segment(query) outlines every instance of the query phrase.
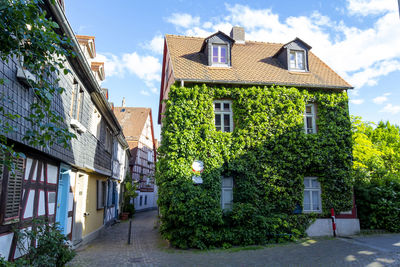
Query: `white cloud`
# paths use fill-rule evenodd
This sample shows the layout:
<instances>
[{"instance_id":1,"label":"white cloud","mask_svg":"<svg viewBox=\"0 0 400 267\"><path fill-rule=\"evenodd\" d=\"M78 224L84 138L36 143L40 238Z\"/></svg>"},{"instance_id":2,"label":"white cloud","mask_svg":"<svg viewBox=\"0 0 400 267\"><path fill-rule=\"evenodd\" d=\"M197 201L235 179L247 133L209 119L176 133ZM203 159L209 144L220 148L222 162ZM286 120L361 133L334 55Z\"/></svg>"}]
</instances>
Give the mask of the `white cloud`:
<instances>
[{"instance_id":1,"label":"white cloud","mask_svg":"<svg viewBox=\"0 0 400 267\"><path fill-rule=\"evenodd\" d=\"M144 90L142 90L141 89L140 94L147 96L149 96L150 95L148 91Z\"/></svg>"},{"instance_id":2,"label":"white cloud","mask_svg":"<svg viewBox=\"0 0 400 267\"><path fill-rule=\"evenodd\" d=\"M130 73L135 75L144 81L147 87L151 88L155 87L153 83L159 81L160 77L161 67L161 63L157 57L149 56L144 56L140 55L136 52L124 54L120 57L110 53L98 53L95 61L105 62L104 69L105 67L106 78L112 76L123 77L126 73Z\"/></svg>"},{"instance_id":3,"label":"white cloud","mask_svg":"<svg viewBox=\"0 0 400 267\"><path fill-rule=\"evenodd\" d=\"M150 81L159 80L160 76L161 65L158 58L151 56L141 56L135 52L123 55L122 58L123 63L126 69L133 74L137 75L137 76L145 81Z\"/></svg>"},{"instance_id":4,"label":"white cloud","mask_svg":"<svg viewBox=\"0 0 400 267\"><path fill-rule=\"evenodd\" d=\"M161 35L155 35L152 40L142 45L143 48L153 51L154 53L162 55L163 54L164 42L164 37Z\"/></svg>"},{"instance_id":5,"label":"white cloud","mask_svg":"<svg viewBox=\"0 0 400 267\"><path fill-rule=\"evenodd\" d=\"M388 104L381 110L380 111L380 112L389 113L393 115L394 115L400 112L400 105L396 105Z\"/></svg>"},{"instance_id":6,"label":"white cloud","mask_svg":"<svg viewBox=\"0 0 400 267\"><path fill-rule=\"evenodd\" d=\"M171 16L171 17L166 18L167 22L171 23L178 27L187 28L195 26L199 24L200 22L200 17L193 17L192 15L185 13L179 14L181 13L173 13Z\"/></svg>"},{"instance_id":7,"label":"white cloud","mask_svg":"<svg viewBox=\"0 0 400 267\"><path fill-rule=\"evenodd\" d=\"M397 9L397 5L396 0L347 0L347 7L350 14L360 15L364 16L371 15L375 15Z\"/></svg>"},{"instance_id":8,"label":"white cloud","mask_svg":"<svg viewBox=\"0 0 400 267\"><path fill-rule=\"evenodd\" d=\"M379 96L373 99L372 101L376 104L382 104L387 101L388 101L388 96L392 94L390 93L386 93L381 96Z\"/></svg>"},{"instance_id":9,"label":"white cloud","mask_svg":"<svg viewBox=\"0 0 400 267\"><path fill-rule=\"evenodd\" d=\"M270 9L253 9L248 6L237 4L233 5L225 4L228 15L211 19L204 23L185 23L193 26L179 29L181 34L205 37L219 30L229 34L232 25L239 25L244 27L246 32L246 40L286 43L298 36L313 47L312 51L340 75L355 87L354 94L356 95L358 89L364 86L372 86L377 84L380 78L400 69L400 21L397 7L393 9L393 2L396 6L396 0L377 0L373 1L359 0L348 0L347 10L353 14L359 13L363 11L374 12L379 9L379 15L369 28L359 28L347 25L342 21L337 21L316 11L309 15L289 17L283 20Z\"/></svg>"},{"instance_id":10,"label":"white cloud","mask_svg":"<svg viewBox=\"0 0 400 267\"><path fill-rule=\"evenodd\" d=\"M364 101L364 99L354 99L350 100L351 103L357 105L359 105L363 103Z\"/></svg>"}]
</instances>

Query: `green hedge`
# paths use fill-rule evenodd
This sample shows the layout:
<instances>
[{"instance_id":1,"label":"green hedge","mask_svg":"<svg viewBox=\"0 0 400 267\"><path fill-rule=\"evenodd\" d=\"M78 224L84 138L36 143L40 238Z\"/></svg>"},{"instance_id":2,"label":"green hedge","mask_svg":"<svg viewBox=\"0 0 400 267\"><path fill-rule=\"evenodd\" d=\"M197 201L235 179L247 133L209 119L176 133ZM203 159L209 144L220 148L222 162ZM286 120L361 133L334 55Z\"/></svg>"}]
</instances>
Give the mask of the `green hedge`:
<instances>
[{"instance_id":1,"label":"green hedge","mask_svg":"<svg viewBox=\"0 0 400 267\"><path fill-rule=\"evenodd\" d=\"M321 184L323 212L327 216L331 207L338 211L348 210L352 207L351 150L352 145L348 107L348 100L346 92L317 90L302 90L277 86L236 88L212 87L194 85L190 87L172 86L169 93L163 120L162 139L157 166L156 178L159 189L159 198L158 202L161 214L161 233L172 245L182 248L193 247L202 248L236 245L261 244L296 238L304 235L312 215L294 214L295 209L302 206L304 185L302 180L306 176L317 176ZM232 99L235 129L232 134L215 131L214 122L213 103L215 99ZM221 175L234 177L234 204L232 212L223 212L220 207ZM316 103L318 112L318 133L306 135L304 131L303 116L305 105L309 102ZM196 158L205 162L205 169L202 176L203 185L194 185L191 179L192 173L191 164Z\"/></svg>"},{"instance_id":2,"label":"green hedge","mask_svg":"<svg viewBox=\"0 0 400 267\"><path fill-rule=\"evenodd\" d=\"M378 229L387 230L393 232L400 232L400 179L393 177L394 178L378 179L373 179L369 181L359 181L355 187L358 214L361 228L368 229Z\"/></svg>"}]
</instances>

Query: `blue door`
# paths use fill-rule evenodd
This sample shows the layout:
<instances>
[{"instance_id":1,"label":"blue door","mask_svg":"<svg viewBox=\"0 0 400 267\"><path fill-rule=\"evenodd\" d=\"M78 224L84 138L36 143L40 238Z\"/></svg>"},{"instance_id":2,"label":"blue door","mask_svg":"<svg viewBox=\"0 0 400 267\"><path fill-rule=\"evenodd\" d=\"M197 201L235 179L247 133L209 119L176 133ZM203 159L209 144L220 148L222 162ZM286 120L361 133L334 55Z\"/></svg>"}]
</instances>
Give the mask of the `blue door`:
<instances>
[{"instance_id":1,"label":"blue door","mask_svg":"<svg viewBox=\"0 0 400 267\"><path fill-rule=\"evenodd\" d=\"M61 232L65 235L67 234L67 230L68 208L68 200L70 184L70 173L69 169L63 168L61 168L58 187L57 205L56 214L56 222L60 224L59 225Z\"/></svg>"}]
</instances>

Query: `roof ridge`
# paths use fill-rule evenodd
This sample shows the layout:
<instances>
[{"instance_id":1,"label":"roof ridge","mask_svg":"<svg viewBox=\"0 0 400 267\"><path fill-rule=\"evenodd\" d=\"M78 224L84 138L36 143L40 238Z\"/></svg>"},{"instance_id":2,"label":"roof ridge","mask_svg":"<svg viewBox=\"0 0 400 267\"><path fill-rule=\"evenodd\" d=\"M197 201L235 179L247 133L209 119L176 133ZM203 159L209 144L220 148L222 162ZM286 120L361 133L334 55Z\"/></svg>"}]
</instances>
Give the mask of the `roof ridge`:
<instances>
[{"instance_id":1,"label":"roof ridge","mask_svg":"<svg viewBox=\"0 0 400 267\"><path fill-rule=\"evenodd\" d=\"M185 39L201 39L203 40L209 37L188 36L184 35L169 34L165 34L165 36L169 36L174 37ZM254 43L260 43L269 44L284 45L283 43L279 43L271 42L262 41L246 40L245 43L249 43L247 42Z\"/></svg>"}]
</instances>

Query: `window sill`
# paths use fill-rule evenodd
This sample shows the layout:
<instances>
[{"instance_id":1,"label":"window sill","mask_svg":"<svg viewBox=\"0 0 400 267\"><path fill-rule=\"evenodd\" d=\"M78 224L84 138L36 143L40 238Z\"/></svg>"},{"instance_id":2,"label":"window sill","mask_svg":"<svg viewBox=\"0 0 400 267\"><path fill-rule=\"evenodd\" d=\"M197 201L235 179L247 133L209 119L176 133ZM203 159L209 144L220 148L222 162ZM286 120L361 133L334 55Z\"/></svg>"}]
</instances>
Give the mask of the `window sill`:
<instances>
[{"instance_id":1,"label":"window sill","mask_svg":"<svg viewBox=\"0 0 400 267\"><path fill-rule=\"evenodd\" d=\"M211 65L213 66L208 66L208 69L214 69L218 70L225 69L230 69L233 67L226 65Z\"/></svg>"},{"instance_id":2,"label":"window sill","mask_svg":"<svg viewBox=\"0 0 400 267\"><path fill-rule=\"evenodd\" d=\"M316 211L309 211L303 210L302 213L305 214L312 214L313 213L318 214L322 214L322 210Z\"/></svg>"},{"instance_id":3,"label":"window sill","mask_svg":"<svg viewBox=\"0 0 400 267\"><path fill-rule=\"evenodd\" d=\"M70 124L70 126L78 131L78 133L85 133L87 130L79 121L75 119L71 119Z\"/></svg>"},{"instance_id":4,"label":"window sill","mask_svg":"<svg viewBox=\"0 0 400 267\"><path fill-rule=\"evenodd\" d=\"M300 75L311 75L311 72L304 70L300 70L290 69L289 72L289 74Z\"/></svg>"},{"instance_id":5,"label":"window sill","mask_svg":"<svg viewBox=\"0 0 400 267\"><path fill-rule=\"evenodd\" d=\"M32 87L31 86L29 82L31 79L35 84L37 81L36 76L32 74L29 70L18 67L17 72L17 79L23 84L28 87Z\"/></svg>"}]
</instances>

